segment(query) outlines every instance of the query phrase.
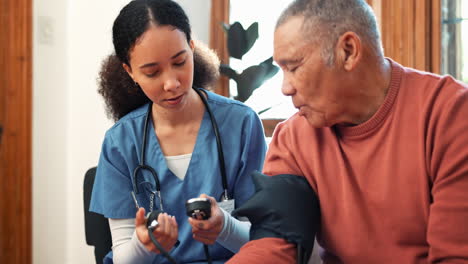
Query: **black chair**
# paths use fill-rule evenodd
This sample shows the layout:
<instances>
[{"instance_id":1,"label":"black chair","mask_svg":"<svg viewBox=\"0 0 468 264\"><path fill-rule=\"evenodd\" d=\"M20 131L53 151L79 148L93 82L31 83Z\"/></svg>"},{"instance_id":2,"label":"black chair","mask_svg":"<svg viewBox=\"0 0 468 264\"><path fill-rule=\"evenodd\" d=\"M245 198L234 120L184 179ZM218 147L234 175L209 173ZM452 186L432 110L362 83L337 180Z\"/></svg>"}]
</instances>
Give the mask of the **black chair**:
<instances>
[{"instance_id":1,"label":"black chair","mask_svg":"<svg viewBox=\"0 0 468 264\"><path fill-rule=\"evenodd\" d=\"M84 204L85 226L85 231L86 243L89 245L94 246L94 251L96 262L98 264L102 264L104 256L111 250L112 243L110 230L107 218L100 214L95 213L89 211L90 201L95 177L96 173L96 167L92 167L86 172L84 180L83 192Z\"/></svg>"}]
</instances>

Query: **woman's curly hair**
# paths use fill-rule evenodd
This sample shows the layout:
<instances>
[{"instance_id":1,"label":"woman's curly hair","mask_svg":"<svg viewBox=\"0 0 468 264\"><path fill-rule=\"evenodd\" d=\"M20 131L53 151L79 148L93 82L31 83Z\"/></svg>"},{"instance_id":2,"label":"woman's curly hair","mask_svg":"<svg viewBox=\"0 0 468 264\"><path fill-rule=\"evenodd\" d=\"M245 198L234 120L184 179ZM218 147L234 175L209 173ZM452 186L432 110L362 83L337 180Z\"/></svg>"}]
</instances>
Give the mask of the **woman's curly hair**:
<instances>
[{"instance_id":1,"label":"woman's curly hair","mask_svg":"<svg viewBox=\"0 0 468 264\"><path fill-rule=\"evenodd\" d=\"M98 91L104 99L108 116L116 121L128 113L150 101L146 96L138 85L137 86L121 65L125 64L130 65L129 53L134 46L139 37L153 24L161 26L164 25L170 25L176 28L185 34L188 43L191 41L191 32L189 20L187 16L179 4L171 0L133 0L121 10L113 25L113 42L115 52L104 59L99 73L98 82L99 87ZM193 58L194 60L194 74L193 87L212 88L219 76L219 59L216 54L201 42L196 42Z\"/></svg>"},{"instance_id":2,"label":"woman's curly hair","mask_svg":"<svg viewBox=\"0 0 468 264\"><path fill-rule=\"evenodd\" d=\"M108 117L116 121L133 110L151 101L143 92L140 87L136 85L132 79L124 69L119 58L113 53L108 56L103 60L99 74L98 81L98 92L104 99L106 106L106 110ZM194 74L193 87L201 87L209 89L213 88L219 76L219 59L215 53L205 45L200 42L196 42L193 58L194 58Z\"/></svg>"}]
</instances>

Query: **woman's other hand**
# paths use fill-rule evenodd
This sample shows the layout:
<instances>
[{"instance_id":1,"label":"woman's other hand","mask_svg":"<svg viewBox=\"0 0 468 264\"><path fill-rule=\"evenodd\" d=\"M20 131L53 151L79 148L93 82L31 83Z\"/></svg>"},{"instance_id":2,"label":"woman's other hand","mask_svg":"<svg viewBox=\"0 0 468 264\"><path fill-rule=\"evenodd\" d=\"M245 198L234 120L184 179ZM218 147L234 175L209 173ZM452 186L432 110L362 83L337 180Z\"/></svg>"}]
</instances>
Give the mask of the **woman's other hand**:
<instances>
[{"instance_id":1,"label":"woman's other hand","mask_svg":"<svg viewBox=\"0 0 468 264\"><path fill-rule=\"evenodd\" d=\"M166 251L170 251L176 243L178 239L178 226L175 217L171 216L166 213L160 213L157 218L158 224L156 228L153 232L156 239ZM146 224L145 213L145 209L140 207L136 214L136 218L135 222L137 237L141 242L148 250L159 254L160 252L152 242L149 236L148 231Z\"/></svg>"},{"instance_id":2,"label":"woman's other hand","mask_svg":"<svg viewBox=\"0 0 468 264\"><path fill-rule=\"evenodd\" d=\"M198 241L208 245L214 244L219 234L222 230L224 223L224 215L214 198L203 194L199 196L202 198L206 198L210 199L211 205L211 217L206 220L197 220L189 216L189 222L192 227L193 238Z\"/></svg>"}]
</instances>

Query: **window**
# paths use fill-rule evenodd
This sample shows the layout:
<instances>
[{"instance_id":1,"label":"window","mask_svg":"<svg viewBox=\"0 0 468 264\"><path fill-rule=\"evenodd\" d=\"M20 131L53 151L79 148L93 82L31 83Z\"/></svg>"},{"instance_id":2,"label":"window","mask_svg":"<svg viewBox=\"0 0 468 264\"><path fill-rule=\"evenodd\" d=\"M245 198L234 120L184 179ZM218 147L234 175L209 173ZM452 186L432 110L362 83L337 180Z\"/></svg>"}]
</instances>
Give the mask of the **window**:
<instances>
[{"instance_id":1,"label":"window","mask_svg":"<svg viewBox=\"0 0 468 264\"><path fill-rule=\"evenodd\" d=\"M441 5L441 18L442 22L441 31L441 74L450 74L455 78L464 82L468 83L468 0L442 0Z\"/></svg>"},{"instance_id":2,"label":"window","mask_svg":"<svg viewBox=\"0 0 468 264\"><path fill-rule=\"evenodd\" d=\"M230 0L230 24L239 21L246 30L253 22L258 22L259 26L259 37L251 49L243 56L242 61L231 57L229 63L232 68L239 72L241 72L249 66L256 65L272 56L273 52L273 34L276 21L280 14L292 0L259 1L245 0ZM274 77L266 81L261 87L257 88L245 103L251 107L258 113L267 108L271 107L271 109L260 114L260 118L264 119L284 119L289 117L297 111L292 104L291 98L283 95L281 92L281 87L283 75L280 69ZM232 96L237 95L236 84L232 79L229 84L230 88L230 92Z\"/></svg>"}]
</instances>

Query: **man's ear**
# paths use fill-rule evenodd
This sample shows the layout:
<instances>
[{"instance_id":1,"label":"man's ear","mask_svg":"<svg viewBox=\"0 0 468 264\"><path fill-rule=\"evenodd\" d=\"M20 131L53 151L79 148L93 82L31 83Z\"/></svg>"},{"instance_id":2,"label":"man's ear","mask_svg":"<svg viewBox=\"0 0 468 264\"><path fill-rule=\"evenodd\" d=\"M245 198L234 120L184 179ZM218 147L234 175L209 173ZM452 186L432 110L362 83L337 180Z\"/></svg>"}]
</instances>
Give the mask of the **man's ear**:
<instances>
[{"instance_id":1,"label":"man's ear","mask_svg":"<svg viewBox=\"0 0 468 264\"><path fill-rule=\"evenodd\" d=\"M122 65L125 70L134 81L133 73L132 75L132 70L129 65L125 64L127 63L122 63Z\"/></svg>"},{"instance_id":2,"label":"man's ear","mask_svg":"<svg viewBox=\"0 0 468 264\"><path fill-rule=\"evenodd\" d=\"M357 34L353 32L346 32L338 38L337 47L337 60L343 67L346 71L350 71L354 69L360 60L362 56L362 45L361 40Z\"/></svg>"}]
</instances>

